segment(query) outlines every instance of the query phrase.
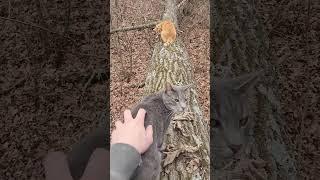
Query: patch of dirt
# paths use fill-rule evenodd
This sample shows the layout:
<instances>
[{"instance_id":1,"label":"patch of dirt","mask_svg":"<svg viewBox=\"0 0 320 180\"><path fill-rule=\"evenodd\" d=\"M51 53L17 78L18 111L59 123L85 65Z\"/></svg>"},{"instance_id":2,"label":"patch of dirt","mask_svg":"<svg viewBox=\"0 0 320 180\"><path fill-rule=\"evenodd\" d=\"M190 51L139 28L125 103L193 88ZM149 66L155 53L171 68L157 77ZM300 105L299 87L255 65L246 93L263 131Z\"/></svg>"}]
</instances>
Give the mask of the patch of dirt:
<instances>
[{"instance_id":1,"label":"patch of dirt","mask_svg":"<svg viewBox=\"0 0 320 180\"><path fill-rule=\"evenodd\" d=\"M130 108L138 102L142 98L143 88L137 87L144 82L151 58L154 45L160 40L158 35L152 30L154 26L152 27L124 32L112 33L110 44L111 48L110 52L111 56L111 86L110 103L111 107L112 121L123 119L123 110ZM178 32L178 36L185 44L192 64L194 68L194 75L197 86L197 91L199 95L199 99L205 119L209 120L209 89L210 85L209 70L210 65L209 56L210 43L209 40L209 1L188 1L182 16L179 17L179 28L181 32ZM115 5L115 1L111 1L111 29L115 29L121 27L144 24L160 20L164 11L164 6L158 1L146 1L139 0L135 1L118 1Z\"/></svg>"},{"instance_id":2,"label":"patch of dirt","mask_svg":"<svg viewBox=\"0 0 320 180\"><path fill-rule=\"evenodd\" d=\"M68 1L45 1L39 0L32 2L24 0L15 1L0 1L0 16L10 20L0 19L0 147L0 179L44 179L42 161L49 149L67 152L72 144L78 141L82 135L87 133L98 124L98 117L107 107L106 93L107 89L106 72L107 43L106 34L107 21L106 16L106 1L78 1L74 0ZM101 70L100 77L95 76L85 90L84 87L95 70Z\"/></svg>"},{"instance_id":3,"label":"patch of dirt","mask_svg":"<svg viewBox=\"0 0 320 180\"><path fill-rule=\"evenodd\" d=\"M320 76L319 72L320 66L319 60L320 48L320 32L319 25L320 21L319 4L314 1L285 1L266 0L258 2L258 10L268 32L270 41L270 52L273 56L273 61L279 73L279 90L282 112L282 118L286 125L283 131L290 151L292 155L296 160L298 171L298 179L319 179L320 175L320 120L320 100L319 102Z\"/></svg>"}]
</instances>

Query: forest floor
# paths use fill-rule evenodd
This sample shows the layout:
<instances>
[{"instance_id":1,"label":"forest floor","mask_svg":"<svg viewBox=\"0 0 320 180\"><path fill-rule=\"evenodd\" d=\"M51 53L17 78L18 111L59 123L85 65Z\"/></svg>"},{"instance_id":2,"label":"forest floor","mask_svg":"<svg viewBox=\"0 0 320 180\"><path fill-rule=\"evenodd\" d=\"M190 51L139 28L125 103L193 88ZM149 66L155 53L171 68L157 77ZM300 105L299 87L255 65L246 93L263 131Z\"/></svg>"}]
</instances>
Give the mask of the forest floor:
<instances>
[{"instance_id":1,"label":"forest floor","mask_svg":"<svg viewBox=\"0 0 320 180\"><path fill-rule=\"evenodd\" d=\"M49 150L62 151L66 152L70 150L71 145L79 141L81 137L97 126L100 115L107 110L107 79L106 75L108 42L107 37L106 1L78 1L74 0L68 1L48 1L36 0L31 3L27 0L10 1L0 1L0 16L11 20L0 19L0 156L0 180L7 180L15 179L24 180L44 179L44 170L41 162ZM102 76L91 76L94 72L100 70ZM27 23L15 22L14 19L22 21ZM89 82L90 77L94 78Z\"/></svg>"},{"instance_id":2,"label":"forest floor","mask_svg":"<svg viewBox=\"0 0 320 180\"><path fill-rule=\"evenodd\" d=\"M263 0L258 3L257 11L260 16L268 34L270 51L272 64L277 69L279 80L279 85L278 94L281 105L281 110L280 110L284 125L283 134L291 156L295 159L298 170L298 179L320 179L320 95L320 10L319 12L320 5L314 1L299 1L297 0L289 1Z\"/></svg>"},{"instance_id":3,"label":"forest floor","mask_svg":"<svg viewBox=\"0 0 320 180\"><path fill-rule=\"evenodd\" d=\"M14 21L0 19L0 179L44 179L42 160L49 149L68 151L71 145L97 126L100 115L106 108L106 77L91 76L98 70L104 71L108 47L106 9L104 0L88 1L73 0L69 1L48 1L36 0L34 4L26 0L0 1L0 16L34 23L47 29L41 29L29 23L25 24ZM299 179L320 179L320 168L319 88L320 83L319 70L320 32L319 6L313 1L288 1L262 0L257 2L258 11L269 35L272 62L279 72L279 93L282 116L287 127L284 132L291 154L296 159L299 172ZM131 107L142 98L143 89L138 86L144 82L153 47L160 37L149 28L113 33L110 40L111 72L110 100L112 120L122 119L123 110ZM209 1L190 0L178 20L181 32L177 34L185 44L194 68L194 72L200 104L206 119L209 119L209 73L210 55L209 8ZM124 0L119 1L111 0L111 29L157 21L161 18L164 8L160 1ZM309 9L308 2L313 2ZM90 77L93 77L89 84Z\"/></svg>"}]
</instances>

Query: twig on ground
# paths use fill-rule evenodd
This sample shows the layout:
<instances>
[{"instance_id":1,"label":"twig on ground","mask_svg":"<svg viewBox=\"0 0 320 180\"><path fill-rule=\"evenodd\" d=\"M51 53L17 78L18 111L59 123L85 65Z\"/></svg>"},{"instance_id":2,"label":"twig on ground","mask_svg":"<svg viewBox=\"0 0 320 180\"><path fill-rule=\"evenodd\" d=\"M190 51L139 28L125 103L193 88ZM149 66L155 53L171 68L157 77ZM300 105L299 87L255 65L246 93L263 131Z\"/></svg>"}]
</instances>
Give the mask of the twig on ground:
<instances>
[{"instance_id":1,"label":"twig on ground","mask_svg":"<svg viewBox=\"0 0 320 180\"><path fill-rule=\"evenodd\" d=\"M26 25L40 29L51 33L56 34L63 37L68 39L72 41L74 41L73 39L58 32L53 31L49 29L38 25L30 22L26 22L10 18L5 17L1 17L0 15L0 19L7 20L18 23Z\"/></svg>"},{"instance_id":2,"label":"twig on ground","mask_svg":"<svg viewBox=\"0 0 320 180\"><path fill-rule=\"evenodd\" d=\"M93 54L79 53L71 51L60 50L59 48L59 50L52 48L50 48L56 51L61 52L68 53L73 55L84 56L96 58L101 59L106 59L107 57L107 55L103 56L105 55L99 55L99 54L97 55Z\"/></svg>"},{"instance_id":3,"label":"twig on ground","mask_svg":"<svg viewBox=\"0 0 320 180\"><path fill-rule=\"evenodd\" d=\"M67 7L68 5L67 9L68 8L66 17L65 22L65 26L64 33L67 33L69 30L70 22L71 8L71 1L67 1Z\"/></svg>"},{"instance_id":4,"label":"twig on ground","mask_svg":"<svg viewBox=\"0 0 320 180\"><path fill-rule=\"evenodd\" d=\"M148 28L154 26L160 22L161 21L156 21L152 22L145 24L135 26L131 26L119 28L110 30L110 32L111 34L116 32L120 32L134 30ZM181 1L177 6L177 10L178 9L183 5L185 4L187 0L185 0Z\"/></svg>"},{"instance_id":5,"label":"twig on ground","mask_svg":"<svg viewBox=\"0 0 320 180\"><path fill-rule=\"evenodd\" d=\"M48 24L46 20L47 18L47 11L44 5L42 0L37 0L37 9L39 24L41 27L48 28ZM49 36L47 31L40 31L40 37L41 41L43 44L44 50L45 48L45 53L48 54L49 48L51 45L50 41L49 40Z\"/></svg>"},{"instance_id":6,"label":"twig on ground","mask_svg":"<svg viewBox=\"0 0 320 180\"><path fill-rule=\"evenodd\" d=\"M90 77L86 83L85 84L82 90L82 92L83 94L92 82L92 80L93 82L96 75L98 80L99 78L100 80L104 77L101 76L104 74L106 75L103 69L102 68L100 69L101 68L97 69L93 70L93 71L90 76Z\"/></svg>"},{"instance_id":7,"label":"twig on ground","mask_svg":"<svg viewBox=\"0 0 320 180\"><path fill-rule=\"evenodd\" d=\"M297 2L297 0L291 1L290 1L286 4L285 5L286 0L282 0L282 1L277 9L277 12L275 16L273 16L273 18L269 21L268 19L269 23L274 22L275 22L273 26L271 28L267 34L267 37L269 37L281 23L283 18L279 17L281 13L286 12L287 12L290 7L295 3Z\"/></svg>"},{"instance_id":8,"label":"twig on ground","mask_svg":"<svg viewBox=\"0 0 320 180\"><path fill-rule=\"evenodd\" d=\"M152 27L156 25L156 24L160 22L156 21L154 22L153 22L145 24L134 26L132 26L120 28L115 29L110 31L111 34L116 32L120 32L132 30L141 29Z\"/></svg>"},{"instance_id":9,"label":"twig on ground","mask_svg":"<svg viewBox=\"0 0 320 180\"><path fill-rule=\"evenodd\" d=\"M275 11L277 12L275 13L274 13L273 17L266 20L268 21L263 23L267 23L274 22L276 21L275 25L276 24L277 24L279 20L280 22L281 18L279 18L280 14L281 14L286 1L287 0L282 0L277 7Z\"/></svg>"},{"instance_id":10,"label":"twig on ground","mask_svg":"<svg viewBox=\"0 0 320 180\"><path fill-rule=\"evenodd\" d=\"M177 5L177 9L178 9L183 5L185 4L187 0L183 0Z\"/></svg>"},{"instance_id":11,"label":"twig on ground","mask_svg":"<svg viewBox=\"0 0 320 180\"><path fill-rule=\"evenodd\" d=\"M145 82L143 82L139 84L134 84L129 87L131 88L143 88L145 86Z\"/></svg>"},{"instance_id":12,"label":"twig on ground","mask_svg":"<svg viewBox=\"0 0 320 180\"><path fill-rule=\"evenodd\" d=\"M84 87L83 88L82 92L84 93L89 85L92 81L94 77L96 74L95 70L94 73L93 71L90 77L87 82L86 82Z\"/></svg>"},{"instance_id":13,"label":"twig on ground","mask_svg":"<svg viewBox=\"0 0 320 180\"><path fill-rule=\"evenodd\" d=\"M307 12L306 25L306 31L307 35L306 33L306 38L305 38L307 42L307 50L309 54L310 52L310 42L309 44L310 36L310 10L311 2L312 1L308 0L307 8Z\"/></svg>"},{"instance_id":14,"label":"twig on ground","mask_svg":"<svg viewBox=\"0 0 320 180\"><path fill-rule=\"evenodd\" d=\"M7 89L1 92L0 93L0 98L3 94L4 95L8 93L13 89L15 89L21 86L26 82L27 78L25 77L23 78L22 78L19 80L13 85Z\"/></svg>"},{"instance_id":15,"label":"twig on ground","mask_svg":"<svg viewBox=\"0 0 320 180\"><path fill-rule=\"evenodd\" d=\"M12 17L11 16L11 0L8 0L8 18Z\"/></svg>"}]
</instances>

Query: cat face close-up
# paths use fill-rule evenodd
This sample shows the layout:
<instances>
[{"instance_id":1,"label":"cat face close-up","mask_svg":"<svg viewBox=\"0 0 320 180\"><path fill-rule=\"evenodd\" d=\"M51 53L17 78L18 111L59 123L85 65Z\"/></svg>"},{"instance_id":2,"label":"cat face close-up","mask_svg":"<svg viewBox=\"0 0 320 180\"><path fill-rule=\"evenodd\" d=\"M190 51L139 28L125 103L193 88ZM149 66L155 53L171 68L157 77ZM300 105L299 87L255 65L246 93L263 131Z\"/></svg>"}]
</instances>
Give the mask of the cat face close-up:
<instances>
[{"instance_id":1,"label":"cat face close-up","mask_svg":"<svg viewBox=\"0 0 320 180\"><path fill-rule=\"evenodd\" d=\"M174 112L182 112L186 110L187 106L186 94L188 89L189 89L190 85L184 86L177 86L169 84L167 84L165 88L165 90L162 97L163 97L163 100L167 108L173 111Z\"/></svg>"},{"instance_id":2,"label":"cat face close-up","mask_svg":"<svg viewBox=\"0 0 320 180\"><path fill-rule=\"evenodd\" d=\"M212 128L213 134L212 132L213 148L214 156L229 158L233 156L239 152L246 144L248 138L246 133L249 131L250 125L250 114L248 101L249 101L248 93L251 88L256 84L258 77L259 73L254 73L250 74L244 75L234 79L214 79L213 98L213 103L211 106L212 117L211 120Z\"/></svg>"}]
</instances>

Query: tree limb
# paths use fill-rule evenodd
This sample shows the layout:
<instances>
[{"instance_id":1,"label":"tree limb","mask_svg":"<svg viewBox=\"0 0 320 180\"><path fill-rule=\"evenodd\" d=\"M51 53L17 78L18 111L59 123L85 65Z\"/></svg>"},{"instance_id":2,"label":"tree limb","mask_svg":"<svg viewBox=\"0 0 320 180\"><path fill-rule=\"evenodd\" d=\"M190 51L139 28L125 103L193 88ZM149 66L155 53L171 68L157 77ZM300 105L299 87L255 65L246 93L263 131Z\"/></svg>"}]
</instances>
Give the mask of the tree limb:
<instances>
[{"instance_id":1,"label":"tree limb","mask_svg":"<svg viewBox=\"0 0 320 180\"><path fill-rule=\"evenodd\" d=\"M134 30L146 28L152 27L159 23L159 21L154 21L156 22L152 22L145 24L134 26L125 27L121 28L114 29L110 31L111 34L116 32L120 32Z\"/></svg>"},{"instance_id":2,"label":"tree limb","mask_svg":"<svg viewBox=\"0 0 320 180\"><path fill-rule=\"evenodd\" d=\"M34 23L28 22L26 22L10 18L5 17L1 17L0 15L0 19L7 20L18 23L26 25L40 29L51 33L56 34L60 36L68 39L73 41L75 40L70 37L64 35L58 32L50 30L50 29L43 27Z\"/></svg>"},{"instance_id":3,"label":"tree limb","mask_svg":"<svg viewBox=\"0 0 320 180\"><path fill-rule=\"evenodd\" d=\"M152 22L140 25L133 26L123 27L115 29L110 30L111 35L113 33L126 31L135 30L141 29L148 28L152 27L156 25L160 22L162 21L155 21L153 22ZM181 8L185 3L186 5L187 0L184 0L180 2L176 7L177 9Z\"/></svg>"}]
</instances>

